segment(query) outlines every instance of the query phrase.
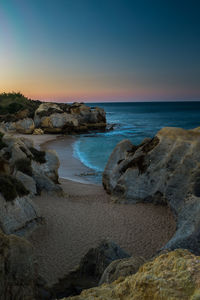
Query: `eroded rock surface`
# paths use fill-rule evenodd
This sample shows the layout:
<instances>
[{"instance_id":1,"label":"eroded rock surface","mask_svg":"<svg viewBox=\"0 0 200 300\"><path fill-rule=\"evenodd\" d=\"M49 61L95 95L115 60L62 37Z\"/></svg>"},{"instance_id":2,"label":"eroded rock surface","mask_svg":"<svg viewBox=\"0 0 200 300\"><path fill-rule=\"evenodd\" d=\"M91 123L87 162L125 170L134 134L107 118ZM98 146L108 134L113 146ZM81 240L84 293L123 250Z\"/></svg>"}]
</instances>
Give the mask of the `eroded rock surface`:
<instances>
[{"instance_id":1,"label":"eroded rock surface","mask_svg":"<svg viewBox=\"0 0 200 300\"><path fill-rule=\"evenodd\" d=\"M111 283L116 280L120 277L126 277L130 275L134 274L138 271L139 267L145 263L145 259L143 257L139 257L135 256L137 257L133 257L121 259L116 260L109 264L109 265L105 270L99 282L99 286L100 285L104 283Z\"/></svg>"},{"instance_id":2,"label":"eroded rock surface","mask_svg":"<svg viewBox=\"0 0 200 300\"><path fill-rule=\"evenodd\" d=\"M124 203L135 203L142 202L146 203L151 202L157 204L168 204L171 208L177 220L177 229L175 234L170 241L166 244L165 248L175 249L178 248L186 248L200 255L200 150L200 134L199 130L186 130L178 128L162 128L153 139L145 139L141 145L135 146L126 140L117 145L110 157L103 174L103 184L107 192L111 193L116 201Z\"/></svg>"},{"instance_id":3,"label":"eroded rock surface","mask_svg":"<svg viewBox=\"0 0 200 300\"><path fill-rule=\"evenodd\" d=\"M37 208L32 201L31 198L42 190L53 191L62 191L58 183L58 175L59 161L55 151L39 151L33 147L33 141L23 138L16 138L7 134L0 134L0 228L7 234L16 233L14 234L23 235L28 234L41 223L42 220L41 215Z\"/></svg>"},{"instance_id":4,"label":"eroded rock surface","mask_svg":"<svg viewBox=\"0 0 200 300\"><path fill-rule=\"evenodd\" d=\"M187 300L196 300L200 298L200 257L192 254L186 250L179 249L174 251L163 254L157 257L152 261L148 262L142 266L136 274L119 279L110 284L104 284L99 287L83 291L80 296L78 296L67 298L69 300L92 300L96 299L107 300L140 300L144 299L149 300L174 300L178 299Z\"/></svg>"}]
</instances>

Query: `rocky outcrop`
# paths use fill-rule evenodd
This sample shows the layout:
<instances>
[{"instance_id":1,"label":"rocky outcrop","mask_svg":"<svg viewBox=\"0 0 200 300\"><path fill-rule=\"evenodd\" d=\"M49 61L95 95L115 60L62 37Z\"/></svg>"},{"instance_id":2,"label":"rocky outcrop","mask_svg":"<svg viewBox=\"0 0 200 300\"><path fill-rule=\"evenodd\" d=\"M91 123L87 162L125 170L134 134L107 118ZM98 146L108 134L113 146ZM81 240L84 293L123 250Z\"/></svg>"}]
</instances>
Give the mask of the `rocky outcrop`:
<instances>
[{"instance_id":1,"label":"rocky outcrop","mask_svg":"<svg viewBox=\"0 0 200 300\"><path fill-rule=\"evenodd\" d=\"M116 201L124 203L135 203L142 202L147 203L151 202L157 204L166 204L170 206L177 220L177 229L175 234L169 242L163 247L169 249L184 248L188 249L199 255L200 251L200 164L200 134L199 130L186 130L178 128L162 128L153 139L145 139L141 145L137 146L131 145L130 141L123 141L117 145L110 157L103 174L103 184L107 192L111 193Z\"/></svg>"},{"instance_id":2,"label":"rocky outcrop","mask_svg":"<svg viewBox=\"0 0 200 300\"><path fill-rule=\"evenodd\" d=\"M12 133L17 132L25 134L29 134L58 133L75 133L86 132L92 130L106 130L106 118L105 111L101 108L96 107L92 108L88 106L83 103L78 103L76 102L72 104L46 102L40 103L42 102L32 101L32 102L26 99L26 106L29 107L22 110L19 109L16 114L12 114L4 115L0 116L0 125L1 129L5 132ZM17 109L19 105L15 104L13 108ZM29 106L30 103L31 109Z\"/></svg>"},{"instance_id":3,"label":"rocky outcrop","mask_svg":"<svg viewBox=\"0 0 200 300\"><path fill-rule=\"evenodd\" d=\"M58 175L59 161L55 151L39 151L33 147L33 142L24 138L16 138L10 135L4 134L6 135L0 134L0 164L1 168L0 173L0 228L7 234L16 233L14 234L22 235L29 234L42 220L40 213L33 203L31 198L42 190L53 191L62 191L58 183Z\"/></svg>"},{"instance_id":4,"label":"rocky outcrop","mask_svg":"<svg viewBox=\"0 0 200 300\"><path fill-rule=\"evenodd\" d=\"M30 243L26 240L22 238L12 235L7 236L0 231L0 299L3 300L15 299L28 300L40 300L49 298L50 294L46 288L44 280L38 276L37 267L36 261L33 253L33 249Z\"/></svg>"},{"instance_id":5,"label":"rocky outcrop","mask_svg":"<svg viewBox=\"0 0 200 300\"><path fill-rule=\"evenodd\" d=\"M83 291L80 296L71 297L66 299L73 300L90 300L95 299L108 300L117 300L121 299L126 300L140 300L144 299L151 300L176 300L174 299L192 300L199 299L200 295L200 287L199 283L200 273L200 258L185 250L180 249L175 251L166 253L159 256L152 261L148 262L142 266L136 274L124 278L120 278L112 283L110 284L104 284L99 287Z\"/></svg>"},{"instance_id":6,"label":"rocky outcrop","mask_svg":"<svg viewBox=\"0 0 200 300\"><path fill-rule=\"evenodd\" d=\"M130 275L134 274L139 270L140 266L144 264L145 263L145 259L143 257L139 257L135 256L137 257L133 257L116 260L111 263L110 264L105 270L99 282L99 286L100 285L104 283L111 283L116 280L120 277L126 277Z\"/></svg>"},{"instance_id":7,"label":"rocky outcrop","mask_svg":"<svg viewBox=\"0 0 200 300\"><path fill-rule=\"evenodd\" d=\"M102 241L98 247L90 249L86 255L82 258L78 267L73 271L68 274L65 278L61 279L57 284L52 287L52 293L57 297L75 295L79 294L82 290L93 287L97 285L104 271L108 265L112 262L121 258L125 258L130 257L126 252L113 242L107 241Z\"/></svg>"},{"instance_id":8,"label":"rocky outcrop","mask_svg":"<svg viewBox=\"0 0 200 300\"><path fill-rule=\"evenodd\" d=\"M104 110L100 108L95 108L93 109L87 106L82 103L75 103L71 105L66 104L42 103L35 112L34 120L36 127L40 127L45 133L77 132L86 131L92 129L99 129L104 128L105 130L106 124L106 119Z\"/></svg>"}]
</instances>

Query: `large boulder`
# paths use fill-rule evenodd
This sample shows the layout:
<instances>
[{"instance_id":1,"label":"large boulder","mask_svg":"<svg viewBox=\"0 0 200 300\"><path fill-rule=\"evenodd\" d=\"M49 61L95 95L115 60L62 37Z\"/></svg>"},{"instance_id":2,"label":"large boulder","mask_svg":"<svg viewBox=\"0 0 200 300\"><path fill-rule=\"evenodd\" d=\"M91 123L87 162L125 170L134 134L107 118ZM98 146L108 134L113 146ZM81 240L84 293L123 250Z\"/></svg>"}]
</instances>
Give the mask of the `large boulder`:
<instances>
[{"instance_id":1,"label":"large boulder","mask_svg":"<svg viewBox=\"0 0 200 300\"><path fill-rule=\"evenodd\" d=\"M140 267L139 271L134 275L129 276L125 278L120 278L117 280L110 284L104 284L99 287L83 291L80 296L66 298L69 300L91 300L95 299L108 300L117 300L121 299L126 300L140 300L144 299L149 300L173 300L177 299L188 300L197 300L200 296L200 287L199 283L200 275L200 258L185 250L180 249L175 251L163 254L159 256L152 261L148 262Z\"/></svg>"},{"instance_id":2,"label":"large boulder","mask_svg":"<svg viewBox=\"0 0 200 300\"><path fill-rule=\"evenodd\" d=\"M36 126L38 127L40 125L41 119L42 117L46 117L49 116L54 113L63 113L62 109L60 109L58 105L55 103L50 103L46 102L46 103L39 104L41 105L36 109L34 117L34 121Z\"/></svg>"},{"instance_id":3,"label":"large boulder","mask_svg":"<svg viewBox=\"0 0 200 300\"><path fill-rule=\"evenodd\" d=\"M58 280L60 281L52 287L52 295L53 293L59 298L62 296L67 296L79 294L82 290L93 287L97 285L104 271L108 265L112 262L121 258L125 258L130 257L127 253L116 244L110 241L104 240L95 248L91 248L81 260L79 266L75 270L71 272L62 279Z\"/></svg>"},{"instance_id":4,"label":"large boulder","mask_svg":"<svg viewBox=\"0 0 200 300\"><path fill-rule=\"evenodd\" d=\"M25 118L25 119L20 120L15 123L16 131L23 134L29 134L33 133L34 129L35 129L35 125L33 119L29 118Z\"/></svg>"},{"instance_id":5,"label":"large boulder","mask_svg":"<svg viewBox=\"0 0 200 300\"><path fill-rule=\"evenodd\" d=\"M182 248L186 248L198 254L200 253L200 171L199 167L200 159L200 132L197 130L186 130L178 128L162 128L153 139L145 139L141 145L137 146L132 145L127 141L121 142L114 150L110 157L103 174L103 184L106 190L111 193L116 201L124 203L137 203L139 202L169 205L171 208L177 220L177 229L175 234L165 247L171 249Z\"/></svg>"},{"instance_id":6,"label":"large boulder","mask_svg":"<svg viewBox=\"0 0 200 300\"><path fill-rule=\"evenodd\" d=\"M28 300L43 300L49 298L50 294L46 288L44 282L38 275L36 262L32 245L26 240L22 238L12 235L7 236L0 231L0 299L3 300L15 299ZM44 285L40 283L43 281Z\"/></svg>"},{"instance_id":7,"label":"large boulder","mask_svg":"<svg viewBox=\"0 0 200 300\"><path fill-rule=\"evenodd\" d=\"M77 116L79 120L80 124L84 124L90 128L88 129L99 129L96 127L102 127L102 128L106 126L106 115L104 109L98 107L92 108L81 103L76 103L72 105L71 110L70 110L73 115L77 115Z\"/></svg>"},{"instance_id":8,"label":"large boulder","mask_svg":"<svg viewBox=\"0 0 200 300\"><path fill-rule=\"evenodd\" d=\"M68 113L63 113L57 114L59 113L54 113L49 116L45 117L42 117L40 122L40 126L44 131L46 133L58 133L60 132L74 130L72 129L78 127L78 123L79 125L77 118L72 115Z\"/></svg>"},{"instance_id":9,"label":"large boulder","mask_svg":"<svg viewBox=\"0 0 200 300\"><path fill-rule=\"evenodd\" d=\"M4 233L9 234L14 233L18 235L26 235L33 231L37 226L41 224L42 219L40 213L30 198L26 195L22 196L18 196L11 201L4 198L0 192L0 226Z\"/></svg>"}]
</instances>

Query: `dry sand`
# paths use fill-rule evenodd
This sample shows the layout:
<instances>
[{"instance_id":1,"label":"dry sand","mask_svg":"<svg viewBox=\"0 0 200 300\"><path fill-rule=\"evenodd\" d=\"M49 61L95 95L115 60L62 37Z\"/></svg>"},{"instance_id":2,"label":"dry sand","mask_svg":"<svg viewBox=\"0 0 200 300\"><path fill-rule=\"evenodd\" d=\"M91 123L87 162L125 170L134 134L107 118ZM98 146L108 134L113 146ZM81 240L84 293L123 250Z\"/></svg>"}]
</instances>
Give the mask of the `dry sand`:
<instances>
[{"instance_id":1,"label":"dry sand","mask_svg":"<svg viewBox=\"0 0 200 300\"><path fill-rule=\"evenodd\" d=\"M151 256L169 240L175 231L175 223L170 210L165 207L148 204L126 205L112 203L110 198L100 185L88 184L62 179L61 183L66 196L61 197L44 193L33 200L40 209L42 214L46 220L46 224L37 229L29 238L34 247L40 273L47 281L50 286L65 275L77 265L84 254L92 247L97 245L103 238L108 238L114 241L132 255L141 255L147 258ZM73 165L72 152L67 150L65 160L68 162L73 174ZM40 141L47 141L46 136L40 136ZM38 136L30 136L38 143ZM71 137L69 140L69 150L73 140ZM84 166L79 162L80 169ZM77 161L74 166L77 170Z\"/></svg>"}]
</instances>

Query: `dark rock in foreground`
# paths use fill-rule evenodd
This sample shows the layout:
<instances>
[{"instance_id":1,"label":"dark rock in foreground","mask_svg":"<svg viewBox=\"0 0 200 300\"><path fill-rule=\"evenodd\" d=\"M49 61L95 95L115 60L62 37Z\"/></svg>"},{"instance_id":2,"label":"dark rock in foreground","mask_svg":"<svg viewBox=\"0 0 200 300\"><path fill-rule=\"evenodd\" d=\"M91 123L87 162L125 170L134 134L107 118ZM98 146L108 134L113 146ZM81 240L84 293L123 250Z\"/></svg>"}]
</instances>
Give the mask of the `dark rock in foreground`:
<instances>
[{"instance_id":1,"label":"dark rock in foreground","mask_svg":"<svg viewBox=\"0 0 200 300\"><path fill-rule=\"evenodd\" d=\"M186 250L179 249L174 251L165 253L157 257L141 266L136 274L121 278L109 284L104 284L98 287L83 291L80 296L65 298L67 300L92 300L96 299L107 300L117 300L121 299L126 300L173 300L177 299L188 300L197 300L200 296L200 288L199 284L200 272L200 257L194 255Z\"/></svg>"},{"instance_id":2,"label":"dark rock in foreground","mask_svg":"<svg viewBox=\"0 0 200 300\"><path fill-rule=\"evenodd\" d=\"M38 276L36 262L33 253L33 249L30 243L23 238L18 237L14 235L5 236L0 230L0 300L10 300L14 299L27 300L42 300L50 298L50 294L46 288L44 280Z\"/></svg>"},{"instance_id":3,"label":"dark rock in foreground","mask_svg":"<svg viewBox=\"0 0 200 300\"><path fill-rule=\"evenodd\" d=\"M104 271L109 264L114 261L119 259L124 258L130 257L126 252L113 242L107 241L102 241L98 247L90 249L86 254L81 260L78 268L71 272L64 278L60 280L57 284L52 287L52 294L56 297L61 297L79 294L83 289L87 289L98 285L98 283Z\"/></svg>"},{"instance_id":4,"label":"dark rock in foreground","mask_svg":"<svg viewBox=\"0 0 200 300\"><path fill-rule=\"evenodd\" d=\"M103 183L104 187L108 193L112 194L115 200L122 203L137 203L139 202L169 205L175 215L177 222L177 229L175 234L169 242L163 247L169 249L184 248L188 249L197 254L200 254L200 150L200 129L186 130L178 128L162 128L153 139L146 139L138 146L132 145L130 141L124 140L117 145L110 157L103 174Z\"/></svg>"}]
</instances>

